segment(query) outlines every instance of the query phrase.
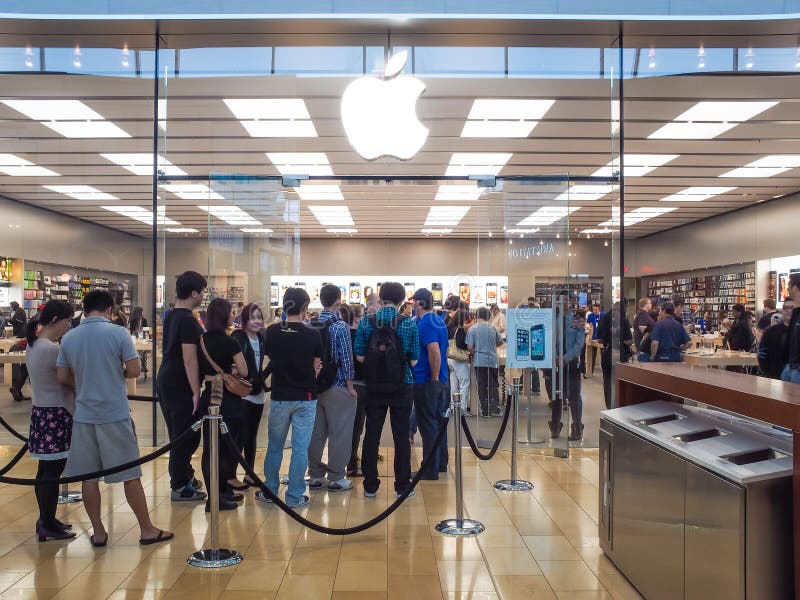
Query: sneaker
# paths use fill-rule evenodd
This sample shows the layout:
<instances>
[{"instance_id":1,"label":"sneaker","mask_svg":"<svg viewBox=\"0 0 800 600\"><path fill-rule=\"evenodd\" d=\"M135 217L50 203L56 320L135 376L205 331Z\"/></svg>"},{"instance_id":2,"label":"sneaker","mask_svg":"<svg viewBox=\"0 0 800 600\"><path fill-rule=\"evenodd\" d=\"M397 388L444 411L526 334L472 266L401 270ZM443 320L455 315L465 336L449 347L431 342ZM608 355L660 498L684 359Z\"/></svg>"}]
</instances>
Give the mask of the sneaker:
<instances>
[{"instance_id":1,"label":"sneaker","mask_svg":"<svg viewBox=\"0 0 800 600\"><path fill-rule=\"evenodd\" d=\"M296 509L304 507L309 504L310 500L309 496L305 495L304 494L296 505L290 505L290 508Z\"/></svg>"},{"instance_id":2,"label":"sneaker","mask_svg":"<svg viewBox=\"0 0 800 600\"><path fill-rule=\"evenodd\" d=\"M264 494L263 490L257 490L254 496L256 500L265 503L269 504L273 504L274 502L273 500L269 498Z\"/></svg>"},{"instance_id":3,"label":"sneaker","mask_svg":"<svg viewBox=\"0 0 800 600\"><path fill-rule=\"evenodd\" d=\"M327 480L324 478L307 478L307 484L310 490L314 491L318 491L324 489L327 485Z\"/></svg>"},{"instance_id":4,"label":"sneaker","mask_svg":"<svg viewBox=\"0 0 800 600\"><path fill-rule=\"evenodd\" d=\"M413 489L408 493L407 498L413 497L415 494L415 490ZM403 495L403 492L397 492L396 494L398 498L399 497Z\"/></svg>"},{"instance_id":5,"label":"sneaker","mask_svg":"<svg viewBox=\"0 0 800 600\"><path fill-rule=\"evenodd\" d=\"M344 491L352 489L354 485L352 481L346 479L342 479L337 481L329 483L327 487L328 491L335 492Z\"/></svg>"},{"instance_id":6,"label":"sneaker","mask_svg":"<svg viewBox=\"0 0 800 600\"><path fill-rule=\"evenodd\" d=\"M202 481L201 481L195 477L190 483L195 490L198 491L202 490L203 486L203 485Z\"/></svg>"},{"instance_id":7,"label":"sneaker","mask_svg":"<svg viewBox=\"0 0 800 600\"><path fill-rule=\"evenodd\" d=\"M377 493L377 491L370 492L365 489L363 493L364 497L371 498L372 498L376 497Z\"/></svg>"},{"instance_id":8,"label":"sneaker","mask_svg":"<svg viewBox=\"0 0 800 600\"><path fill-rule=\"evenodd\" d=\"M220 499L219 502L219 511L225 511L234 510L238 509L238 504L234 502L230 502ZM210 512L210 502L206 500L205 508L205 512Z\"/></svg>"},{"instance_id":9,"label":"sneaker","mask_svg":"<svg viewBox=\"0 0 800 600\"><path fill-rule=\"evenodd\" d=\"M206 499L207 494L196 490L191 483L180 489L171 491L171 500L176 502L185 501L201 501Z\"/></svg>"}]
</instances>

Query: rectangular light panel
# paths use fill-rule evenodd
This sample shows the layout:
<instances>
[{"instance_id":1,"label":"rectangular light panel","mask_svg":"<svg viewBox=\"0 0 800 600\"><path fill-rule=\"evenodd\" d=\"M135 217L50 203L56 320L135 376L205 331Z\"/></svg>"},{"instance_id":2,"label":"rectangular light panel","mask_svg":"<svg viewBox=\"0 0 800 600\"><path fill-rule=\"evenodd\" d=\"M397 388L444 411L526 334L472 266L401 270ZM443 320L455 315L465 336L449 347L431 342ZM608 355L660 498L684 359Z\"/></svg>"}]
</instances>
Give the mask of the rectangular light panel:
<instances>
[{"instance_id":1,"label":"rectangular light panel","mask_svg":"<svg viewBox=\"0 0 800 600\"><path fill-rule=\"evenodd\" d=\"M447 176L490 175L497 175L511 158L512 153L453 153L445 174Z\"/></svg>"},{"instance_id":2,"label":"rectangular light panel","mask_svg":"<svg viewBox=\"0 0 800 600\"><path fill-rule=\"evenodd\" d=\"M344 198L338 185L316 185L312 184L306 185L302 185L293 188L302 200L325 200L342 201Z\"/></svg>"},{"instance_id":3,"label":"rectangular light panel","mask_svg":"<svg viewBox=\"0 0 800 600\"><path fill-rule=\"evenodd\" d=\"M610 234L615 230L608 228L589 228L581 230L581 234Z\"/></svg>"},{"instance_id":4,"label":"rectangular light panel","mask_svg":"<svg viewBox=\"0 0 800 600\"><path fill-rule=\"evenodd\" d=\"M165 230L170 233L198 233L198 230L194 228L183 227L175 228L169 228L169 227Z\"/></svg>"},{"instance_id":5,"label":"rectangular light panel","mask_svg":"<svg viewBox=\"0 0 800 600\"><path fill-rule=\"evenodd\" d=\"M531 99L475 99L468 117L471 120L540 120L556 101L549 99L539 100Z\"/></svg>"},{"instance_id":6,"label":"rectangular light panel","mask_svg":"<svg viewBox=\"0 0 800 600\"><path fill-rule=\"evenodd\" d=\"M436 234L448 234L452 233L453 229L449 228L422 228L420 232L427 235Z\"/></svg>"},{"instance_id":7,"label":"rectangular light panel","mask_svg":"<svg viewBox=\"0 0 800 600\"><path fill-rule=\"evenodd\" d=\"M668 213L678 209L675 207L641 207L625 214L624 221L625 226L632 226L642 222ZM612 210L612 218L597 225L600 227L614 227L619 226L618 210L616 216Z\"/></svg>"},{"instance_id":8,"label":"rectangular light panel","mask_svg":"<svg viewBox=\"0 0 800 600\"><path fill-rule=\"evenodd\" d=\"M476 200L485 192L487 188L481 187L474 185L461 185L442 184L438 188L435 199L441 201L467 201Z\"/></svg>"},{"instance_id":9,"label":"rectangular light panel","mask_svg":"<svg viewBox=\"0 0 800 600\"><path fill-rule=\"evenodd\" d=\"M239 230L245 233L249 233L266 234L273 233L273 230L268 228L246 227Z\"/></svg>"},{"instance_id":10,"label":"rectangular light panel","mask_svg":"<svg viewBox=\"0 0 800 600\"><path fill-rule=\"evenodd\" d=\"M260 226L262 223L255 219L237 206L230 205L212 206L202 206L198 205L198 208L231 225L237 225Z\"/></svg>"},{"instance_id":11,"label":"rectangular light panel","mask_svg":"<svg viewBox=\"0 0 800 600\"><path fill-rule=\"evenodd\" d=\"M358 232L358 230L354 228L327 228L326 231L333 234L353 234Z\"/></svg>"},{"instance_id":12,"label":"rectangular light panel","mask_svg":"<svg viewBox=\"0 0 800 600\"><path fill-rule=\"evenodd\" d=\"M458 224L472 207L466 206L456 206L446 205L444 206L434 206L430 208L425 222L425 226L453 226Z\"/></svg>"},{"instance_id":13,"label":"rectangular light panel","mask_svg":"<svg viewBox=\"0 0 800 600\"><path fill-rule=\"evenodd\" d=\"M220 194L211 190L206 184L191 184L182 183L178 184L165 184L160 187L184 200L219 200L224 199Z\"/></svg>"},{"instance_id":14,"label":"rectangular light panel","mask_svg":"<svg viewBox=\"0 0 800 600\"><path fill-rule=\"evenodd\" d=\"M237 119L242 120L307 120L311 118L303 99L279 99L272 98L268 99L222 99Z\"/></svg>"},{"instance_id":15,"label":"rectangular light panel","mask_svg":"<svg viewBox=\"0 0 800 600\"><path fill-rule=\"evenodd\" d=\"M267 157L275 166L282 175L301 175L327 176L334 175L327 156L325 153L311 152L279 152L277 153L266 153Z\"/></svg>"},{"instance_id":16,"label":"rectangular light panel","mask_svg":"<svg viewBox=\"0 0 800 600\"><path fill-rule=\"evenodd\" d=\"M103 120L101 121L64 121L42 122L42 124L67 138L130 138L131 136L112 122Z\"/></svg>"},{"instance_id":17,"label":"rectangular light panel","mask_svg":"<svg viewBox=\"0 0 800 600\"><path fill-rule=\"evenodd\" d=\"M550 225L563 218L579 210L582 207L552 206L543 206L521 221L517 225L521 227L530 226L545 226Z\"/></svg>"},{"instance_id":18,"label":"rectangular light panel","mask_svg":"<svg viewBox=\"0 0 800 600\"><path fill-rule=\"evenodd\" d=\"M661 199L662 202L697 202L726 193L735 189L735 187L690 187Z\"/></svg>"},{"instance_id":19,"label":"rectangular light panel","mask_svg":"<svg viewBox=\"0 0 800 600\"><path fill-rule=\"evenodd\" d=\"M740 177L744 178L761 177L770 177L782 173L791 169L800 167L800 155L770 155L749 163L743 167L734 169L719 176L722 177Z\"/></svg>"},{"instance_id":20,"label":"rectangular light panel","mask_svg":"<svg viewBox=\"0 0 800 600\"><path fill-rule=\"evenodd\" d=\"M636 177L643 176L655 169L666 164L679 157L679 155L657 154L632 154L624 156L625 170L624 175L630 177ZM601 177L610 177L616 172L620 170L618 162L613 161L596 171L592 176Z\"/></svg>"},{"instance_id":21,"label":"rectangular light panel","mask_svg":"<svg viewBox=\"0 0 800 600\"><path fill-rule=\"evenodd\" d=\"M541 228L509 228L504 230L504 233L513 235L520 234L518 235L533 234L539 232Z\"/></svg>"},{"instance_id":22,"label":"rectangular light panel","mask_svg":"<svg viewBox=\"0 0 800 600\"><path fill-rule=\"evenodd\" d=\"M32 162L12 154L0 154L0 172L10 176L34 177L35 176L59 176L59 174L43 167L36 165Z\"/></svg>"},{"instance_id":23,"label":"rectangular light panel","mask_svg":"<svg viewBox=\"0 0 800 600\"><path fill-rule=\"evenodd\" d=\"M152 168L153 158L152 153L101 153L102 157L124 168L135 175L148 176L153 176ZM159 154L158 159L158 169L162 171L167 175L176 175L180 176L188 174L184 171L174 165L169 161Z\"/></svg>"},{"instance_id":24,"label":"rectangular light panel","mask_svg":"<svg viewBox=\"0 0 800 600\"><path fill-rule=\"evenodd\" d=\"M312 205L307 206L317 219L321 225L334 227L341 226L353 226L354 224L351 214L347 206L341 205Z\"/></svg>"},{"instance_id":25,"label":"rectangular light panel","mask_svg":"<svg viewBox=\"0 0 800 600\"><path fill-rule=\"evenodd\" d=\"M117 200L118 198L87 185L63 185L59 186L42 186L57 193L66 195L74 199L81 200Z\"/></svg>"},{"instance_id":26,"label":"rectangular light panel","mask_svg":"<svg viewBox=\"0 0 800 600\"><path fill-rule=\"evenodd\" d=\"M600 199L610 193L614 190L614 186L610 185L590 185L573 185L567 190L558 195L555 200L559 201L580 200L592 201Z\"/></svg>"},{"instance_id":27,"label":"rectangular light panel","mask_svg":"<svg viewBox=\"0 0 800 600\"><path fill-rule=\"evenodd\" d=\"M701 101L675 118L672 123L666 124L648 136L648 139L712 139L734 127L739 123L746 121L777 104L775 101Z\"/></svg>"},{"instance_id":28,"label":"rectangular light panel","mask_svg":"<svg viewBox=\"0 0 800 600\"><path fill-rule=\"evenodd\" d=\"M121 215L152 226L153 224L153 212L138 206L100 206L105 210L117 213ZM163 225L180 225L180 223L166 217L163 210L159 210L158 215L158 224Z\"/></svg>"},{"instance_id":29,"label":"rectangular light panel","mask_svg":"<svg viewBox=\"0 0 800 600\"><path fill-rule=\"evenodd\" d=\"M468 138L527 138L539 121L466 121L461 133L459 137Z\"/></svg>"},{"instance_id":30,"label":"rectangular light panel","mask_svg":"<svg viewBox=\"0 0 800 600\"><path fill-rule=\"evenodd\" d=\"M81 101L64 99L60 100L0 100L5 105L36 121L85 121L104 120L104 118Z\"/></svg>"}]
</instances>

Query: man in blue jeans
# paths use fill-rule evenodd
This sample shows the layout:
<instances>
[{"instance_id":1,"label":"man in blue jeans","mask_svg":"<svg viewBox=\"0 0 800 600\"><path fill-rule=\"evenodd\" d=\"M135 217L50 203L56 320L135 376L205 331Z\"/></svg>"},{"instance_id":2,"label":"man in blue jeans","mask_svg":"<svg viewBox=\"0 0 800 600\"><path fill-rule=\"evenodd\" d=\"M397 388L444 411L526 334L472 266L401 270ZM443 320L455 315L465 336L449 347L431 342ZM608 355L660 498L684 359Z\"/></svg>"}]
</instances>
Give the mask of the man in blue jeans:
<instances>
[{"instance_id":1,"label":"man in blue jeans","mask_svg":"<svg viewBox=\"0 0 800 600\"><path fill-rule=\"evenodd\" d=\"M283 305L287 320L267 327L265 339L265 354L269 357L272 371L271 400L268 427L268 448L264 463L265 481L271 491L277 495L279 484L279 473L285 443L290 425L292 429L292 447L289 471L289 482L285 500L290 507L299 508L308 504L309 498L305 493L305 474L308 464L308 448L314 426L317 404L316 375L320 368L323 352L321 336L318 331L307 326L303 322L310 299L308 294L303 288L288 288L284 294ZM256 500L269 501L260 489L256 494Z\"/></svg>"},{"instance_id":2,"label":"man in blue jeans","mask_svg":"<svg viewBox=\"0 0 800 600\"><path fill-rule=\"evenodd\" d=\"M795 383L800 383L800 273L792 273L789 278L788 293L795 304L789 325L789 330L787 338L787 353L788 361L781 375L782 380Z\"/></svg>"},{"instance_id":3,"label":"man in blue jeans","mask_svg":"<svg viewBox=\"0 0 800 600\"><path fill-rule=\"evenodd\" d=\"M414 405L423 445L423 461L430 460L429 468L422 474L421 479L438 480L440 472L447 472L448 453L446 436L437 450L434 446L440 425L443 420L443 413L449 400L449 387L448 383L449 371L447 364L448 332L443 320L432 311L433 302L431 291L421 287L413 296L420 347L419 360L413 367L414 383Z\"/></svg>"}]
</instances>

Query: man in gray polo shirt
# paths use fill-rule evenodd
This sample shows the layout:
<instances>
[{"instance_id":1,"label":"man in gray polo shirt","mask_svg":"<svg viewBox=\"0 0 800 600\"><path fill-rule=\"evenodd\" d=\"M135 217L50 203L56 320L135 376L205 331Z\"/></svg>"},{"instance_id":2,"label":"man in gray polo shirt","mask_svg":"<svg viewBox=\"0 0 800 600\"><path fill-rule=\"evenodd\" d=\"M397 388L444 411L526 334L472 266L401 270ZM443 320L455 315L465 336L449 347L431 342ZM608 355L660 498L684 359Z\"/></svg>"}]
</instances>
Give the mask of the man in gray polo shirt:
<instances>
[{"instance_id":1,"label":"man in gray polo shirt","mask_svg":"<svg viewBox=\"0 0 800 600\"><path fill-rule=\"evenodd\" d=\"M85 320L77 327L63 336L57 362L59 384L75 387L76 394L71 447L65 470L65 476L82 475L116 466L139 459L139 450L127 401L126 378L137 378L141 370L139 358L127 329L110 323L114 302L109 292L97 290L87 293L83 300ZM138 521L141 531L140 544L146 545L170 539L175 535L156 528L150 519L146 500L141 483L141 468L137 467L104 477L105 483L123 482L126 498ZM108 534L101 519L101 498L98 480L82 481L84 505L93 527L93 535L89 538L94 547L106 546Z\"/></svg>"}]
</instances>

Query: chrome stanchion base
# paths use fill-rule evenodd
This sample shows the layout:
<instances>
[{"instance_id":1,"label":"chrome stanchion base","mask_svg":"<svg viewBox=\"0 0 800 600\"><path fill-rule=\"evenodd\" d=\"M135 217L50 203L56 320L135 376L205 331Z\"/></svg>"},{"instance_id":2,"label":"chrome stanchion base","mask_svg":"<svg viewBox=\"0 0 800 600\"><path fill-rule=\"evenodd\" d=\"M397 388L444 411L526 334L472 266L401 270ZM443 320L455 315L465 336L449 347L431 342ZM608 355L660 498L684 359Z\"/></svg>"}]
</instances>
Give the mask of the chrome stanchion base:
<instances>
[{"instance_id":1,"label":"chrome stanchion base","mask_svg":"<svg viewBox=\"0 0 800 600\"><path fill-rule=\"evenodd\" d=\"M57 504L68 504L77 503L82 501L82 492L73 491L71 492L61 493L58 497Z\"/></svg>"},{"instance_id":2,"label":"chrome stanchion base","mask_svg":"<svg viewBox=\"0 0 800 600\"><path fill-rule=\"evenodd\" d=\"M524 480L500 480L494 484L494 488L503 491L529 491L535 488L531 482Z\"/></svg>"},{"instance_id":3,"label":"chrome stanchion base","mask_svg":"<svg viewBox=\"0 0 800 600\"><path fill-rule=\"evenodd\" d=\"M244 556L235 550L225 549L220 549L216 550L208 549L193 552L187 559L187 563L192 566L202 568L219 568L237 565L244 560Z\"/></svg>"},{"instance_id":4,"label":"chrome stanchion base","mask_svg":"<svg viewBox=\"0 0 800 600\"><path fill-rule=\"evenodd\" d=\"M444 535L461 536L477 535L485 531L485 526L477 520L467 519L459 520L460 519L447 519L442 521L435 526L436 530Z\"/></svg>"},{"instance_id":5,"label":"chrome stanchion base","mask_svg":"<svg viewBox=\"0 0 800 600\"><path fill-rule=\"evenodd\" d=\"M518 439L517 442L518 444L529 445L542 444L547 442L549 440L545 439L537 440L522 439Z\"/></svg>"}]
</instances>

